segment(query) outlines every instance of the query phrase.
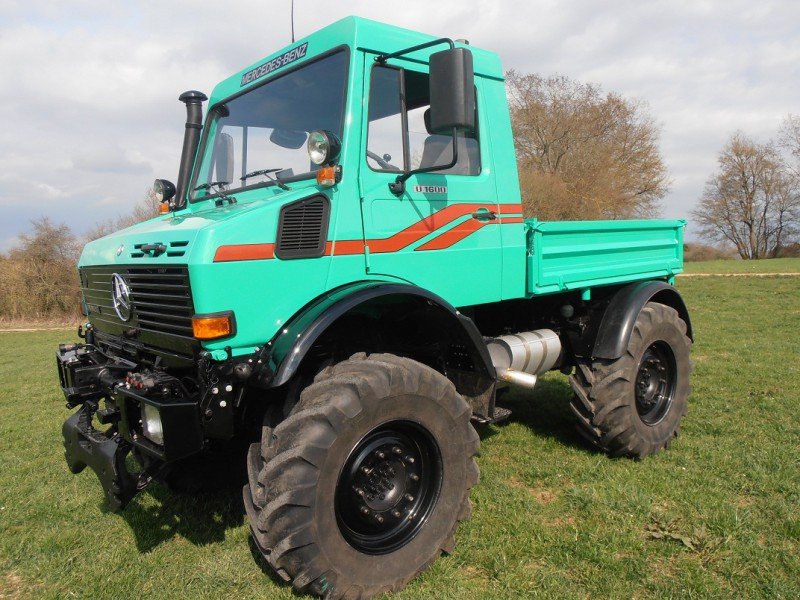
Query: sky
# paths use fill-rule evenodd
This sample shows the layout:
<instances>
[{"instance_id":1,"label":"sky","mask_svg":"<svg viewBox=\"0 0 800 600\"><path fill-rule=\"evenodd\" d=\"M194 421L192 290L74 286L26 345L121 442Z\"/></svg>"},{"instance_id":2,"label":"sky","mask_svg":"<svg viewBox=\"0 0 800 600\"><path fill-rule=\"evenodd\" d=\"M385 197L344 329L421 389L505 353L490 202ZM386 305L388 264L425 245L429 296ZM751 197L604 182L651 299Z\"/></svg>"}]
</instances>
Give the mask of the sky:
<instances>
[{"instance_id":1,"label":"sky","mask_svg":"<svg viewBox=\"0 0 800 600\"><path fill-rule=\"evenodd\" d=\"M110 2L101 0L0 0L0 108L5 119L0 131L0 252L12 248L19 234L30 230L30 220L45 215L81 234L97 222L127 213L145 194L155 177L176 180L186 108L176 100L181 91L194 88L209 93L218 81L290 43L290 0L228 0L222 4L180 0ZM662 204L662 216L688 218L726 140L738 129L764 142L774 136L787 114L800 114L800 2L761 0L580 1L560 0L429 0L329 2L295 0L295 31L298 39L344 16L353 14L444 37L468 39L471 44L498 52L505 69L549 75L556 73L643 101L661 129L661 149L673 182Z\"/></svg>"}]
</instances>

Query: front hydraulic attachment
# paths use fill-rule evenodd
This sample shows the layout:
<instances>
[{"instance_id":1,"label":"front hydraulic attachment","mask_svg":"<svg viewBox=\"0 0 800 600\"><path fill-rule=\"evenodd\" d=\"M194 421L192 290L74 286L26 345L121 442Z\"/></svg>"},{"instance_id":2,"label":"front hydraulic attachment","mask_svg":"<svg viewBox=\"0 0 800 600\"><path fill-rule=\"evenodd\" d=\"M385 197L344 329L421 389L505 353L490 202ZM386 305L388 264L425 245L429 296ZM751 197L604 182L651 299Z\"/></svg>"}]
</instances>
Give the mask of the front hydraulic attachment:
<instances>
[{"instance_id":1,"label":"front hydraulic attachment","mask_svg":"<svg viewBox=\"0 0 800 600\"><path fill-rule=\"evenodd\" d=\"M92 419L98 408L94 401L86 401L81 408L67 419L62 428L64 440L66 463L73 474L82 472L87 465L93 470L99 479L108 501L109 508L115 512L122 510L138 492L149 483L150 477L143 473L130 473L126 466L126 458L131 449L131 445L123 439L113 426L105 432L97 430L93 425Z\"/></svg>"}]
</instances>

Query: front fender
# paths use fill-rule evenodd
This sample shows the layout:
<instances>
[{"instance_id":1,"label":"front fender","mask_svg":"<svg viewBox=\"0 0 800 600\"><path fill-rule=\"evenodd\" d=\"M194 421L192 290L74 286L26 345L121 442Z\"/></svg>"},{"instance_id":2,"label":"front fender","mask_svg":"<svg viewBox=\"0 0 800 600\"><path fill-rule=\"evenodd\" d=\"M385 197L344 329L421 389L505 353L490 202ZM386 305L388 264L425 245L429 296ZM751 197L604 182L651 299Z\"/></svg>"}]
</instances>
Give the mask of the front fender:
<instances>
[{"instance_id":1,"label":"front fender","mask_svg":"<svg viewBox=\"0 0 800 600\"><path fill-rule=\"evenodd\" d=\"M287 383L297 371L307 353L324 332L341 317L353 309L382 297L396 296L427 302L446 324L448 329L470 352L474 369L479 375L494 381L495 371L481 335L472 320L462 314L440 297L427 290L413 285L375 281L363 281L346 285L323 294L300 310L286 325L270 344L272 348L270 358L276 373L269 386L276 387Z\"/></svg>"}]
</instances>

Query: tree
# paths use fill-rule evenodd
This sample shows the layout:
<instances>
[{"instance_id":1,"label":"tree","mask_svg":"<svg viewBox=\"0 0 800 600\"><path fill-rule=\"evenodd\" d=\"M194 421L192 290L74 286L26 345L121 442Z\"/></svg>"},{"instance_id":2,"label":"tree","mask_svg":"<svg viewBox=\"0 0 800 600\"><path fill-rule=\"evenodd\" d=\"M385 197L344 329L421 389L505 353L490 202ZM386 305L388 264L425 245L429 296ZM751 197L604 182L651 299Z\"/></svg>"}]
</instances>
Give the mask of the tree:
<instances>
[{"instance_id":1,"label":"tree","mask_svg":"<svg viewBox=\"0 0 800 600\"><path fill-rule=\"evenodd\" d=\"M542 77L536 74L524 75L511 71L506 74L511 115L525 214L539 218L569 220L652 216L658 212L658 203L668 190L668 176L659 148L659 129L642 104L613 93L603 94L599 86L577 82L563 76Z\"/></svg>"},{"instance_id":2,"label":"tree","mask_svg":"<svg viewBox=\"0 0 800 600\"><path fill-rule=\"evenodd\" d=\"M719 171L708 180L699 205L693 213L701 227L701 232L711 239L731 242L742 259L757 259L777 256L783 246L791 241L791 237L797 234L800 223L800 191L797 178L786 165L774 143L760 144L737 131L728 142L718 156Z\"/></svg>"},{"instance_id":3,"label":"tree","mask_svg":"<svg viewBox=\"0 0 800 600\"><path fill-rule=\"evenodd\" d=\"M79 244L67 225L54 225L46 216L32 222L33 233L19 235L19 244L6 255L0 255L0 316L14 318L38 318L78 314L78 301L79 297L76 264L80 251Z\"/></svg>"},{"instance_id":4,"label":"tree","mask_svg":"<svg viewBox=\"0 0 800 600\"><path fill-rule=\"evenodd\" d=\"M791 171L795 176L800 177L800 116L792 115L788 115L782 124L779 131L778 144L780 148L788 155L787 163Z\"/></svg>"}]
</instances>

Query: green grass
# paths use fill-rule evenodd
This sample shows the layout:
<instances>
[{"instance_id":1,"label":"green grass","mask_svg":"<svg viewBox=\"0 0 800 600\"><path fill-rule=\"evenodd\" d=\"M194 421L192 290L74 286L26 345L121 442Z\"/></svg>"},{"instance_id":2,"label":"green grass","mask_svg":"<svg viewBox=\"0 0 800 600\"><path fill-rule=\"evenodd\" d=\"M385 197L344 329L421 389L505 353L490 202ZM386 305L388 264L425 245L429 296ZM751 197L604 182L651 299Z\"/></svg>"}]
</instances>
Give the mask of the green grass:
<instances>
[{"instance_id":1,"label":"green grass","mask_svg":"<svg viewBox=\"0 0 800 600\"><path fill-rule=\"evenodd\" d=\"M694 262L685 262L685 273L717 273L721 274L738 273L800 273L800 258L779 258L750 261L738 260L718 260Z\"/></svg>"},{"instance_id":2,"label":"green grass","mask_svg":"<svg viewBox=\"0 0 800 600\"><path fill-rule=\"evenodd\" d=\"M694 389L681 435L670 450L640 462L609 459L587 448L574 431L567 405L570 394L564 376L547 376L536 393L516 392L509 400L514 413L510 422L482 429L481 484L473 491L474 517L460 529L456 552L437 561L429 572L412 582L399 598L642 597L800 597L800 424L797 391L800 378L800 278L703 278L678 280L691 311L696 331ZM89 472L71 476L61 456L60 425L67 414L55 378L53 352L57 343L73 336L68 332L0 333L0 379L4 388L0 406L0 597L161 598L294 598L291 589L262 572L252 553L237 491L207 497L176 497L154 485L119 515L106 512L97 479Z\"/></svg>"}]
</instances>

